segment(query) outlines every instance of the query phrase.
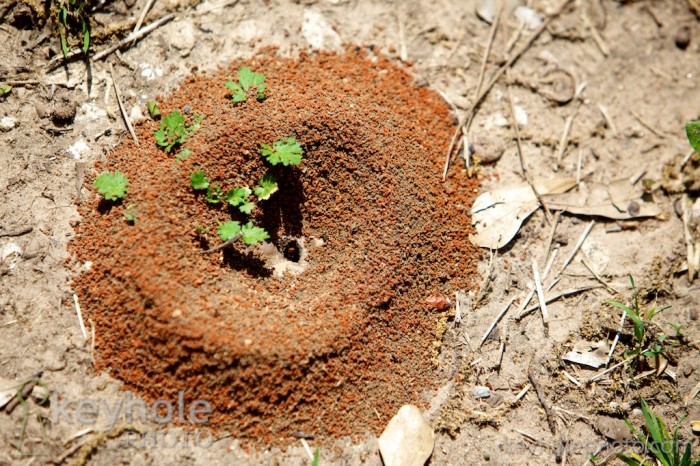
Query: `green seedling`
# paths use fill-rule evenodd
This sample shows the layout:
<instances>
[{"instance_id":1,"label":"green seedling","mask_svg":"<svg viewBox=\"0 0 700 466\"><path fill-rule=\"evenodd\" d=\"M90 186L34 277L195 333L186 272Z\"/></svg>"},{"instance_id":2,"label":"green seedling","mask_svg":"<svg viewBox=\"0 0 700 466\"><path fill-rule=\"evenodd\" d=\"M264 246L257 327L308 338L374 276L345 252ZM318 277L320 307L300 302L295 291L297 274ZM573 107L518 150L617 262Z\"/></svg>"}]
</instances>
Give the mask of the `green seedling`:
<instances>
[{"instance_id":1,"label":"green seedling","mask_svg":"<svg viewBox=\"0 0 700 466\"><path fill-rule=\"evenodd\" d=\"M644 450L652 455L658 464L665 466L700 466L700 461L692 461L692 441L687 442L681 457L681 444L678 437L679 424L673 431L673 436L669 435L668 429L662 419L654 414L644 399L641 400L641 407L648 433L648 436L638 430L626 418L625 422L631 431L644 446ZM617 457L630 466L641 466L650 464L643 456L635 452L619 453Z\"/></svg>"},{"instance_id":2,"label":"green seedling","mask_svg":"<svg viewBox=\"0 0 700 466\"><path fill-rule=\"evenodd\" d=\"M198 170L200 171L195 172L190 175L191 185L193 189L198 190L206 190L209 186L209 182L202 170Z\"/></svg>"},{"instance_id":3,"label":"green seedling","mask_svg":"<svg viewBox=\"0 0 700 466\"><path fill-rule=\"evenodd\" d=\"M255 97L259 102L265 99L266 86L262 84L266 78L263 74L255 73L247 67L245 67L238 72L239 82L229 81L223 84L232 91L232 98L234 102L238 103L246 101L250 93L255 92Z\"/></svg>"},{"instance_id":4,"label":"green seedling","mask_svg":"<svg viewBox=\"0 0 700 466\"><path fill-rule=\"evenodd\" d=\"M12 88L12 86L6 85L0 85L0 95L4 96L5 95L11 92Z\"/></svg>"},{"instance_id":5,"label":"green seedling","mask_svg":"<svg viewBox=\"0 0 700 466\"><path fill-rule=\"evenodd\" d=\"M166 152L170 153L175 146L183 143L187 137L198 129L203 116L195 115L193 124L188 127L186 126L184 117L179 111L175 110L161 120L160 127L155 133L155 137L156 141L159 146L165 147Z\"/></svg>"},{"instance_id":6,"label":"green seedling","mask_svg":"<svg viewBox=\"0 0 700 466\"><path fill-rule=\"evenodd\" d=\"M82 50L86 55L90 46L90 38L89 15L87 11L90 1L88 0L53 0L56 13L57 25L61 47L64 57L67 57L69 53L68 44L68 35L71 34L79 35L82 39Z\"/></svg>"},{"instance_id":7,"label":"green seedling","mask_svg":"<svg viewBox=\"0 0 700 466\"><path fill-rule=\"evenodd\" d=\"M156 119L160 117L161 115L157 102L155 100L151 100L147 102L147 107L149 114L152 119Z\"/></svg>"},{"instance_id":8,"label":"green seedling","mask_svg":"<svg viewBox=\"0 0 700 466\"><path fill-rule=\"evenodd\" d=\"M238 221L229 221L219 224L218 233L222 241L226 242L240 234L240 240L249 245L254 245L267 239L270 239L268 233L262 228L254 226L252 222L248 222L247 224L242 226Z\"/></svg>"},{"instance_id":9,"label":"green seedling","mask_svg":"<svg viewBox=\"0 0 700 466\"><path fill-rule=\"evenodd\" d=\"M633 323L633 329L634 347L625 353L625 358L655 357L663 353L663 344L666 338L663 334L657 337L650 330L652 326L652 320L656 315L671 307L667 306L657 310L653 305L646 313L640 309L636 290L633 278L629 276L633 291L633 307L629 307L617 301L608 301L607 303L624 311Z\"/></svg>"},{"instance_id":10,"label":"green seedling","mask_svg":"<svg viewBox=\"0 0 700 466\"><path fill-rule=\"evenodd\" d=\"M274 176L270 174L263 176L259 183L259 186L255 188L255 194L259 200L265 200L269 199L272 194L278 191L278 185L276 180Z\"/></svg>"},{"instance_id":11,"label":"green seedling","mask_svg":"<svg viewBox=\"0 0 700 466\"><path fill-rule=\"evenodd\" d=\"M229 191L225 194L224 199L230 206L238 207L240 212L249 215L255 207L255 203L250 201L246 200L253 192L247 187L240 187Z\"/></svg>"},{"instance_id":12,"label":"green seedling","mask_svg":"<svg viewBox=\"0 0 700 466\"><path fill-rule=\"evenodd\" d=\"M685 126L686 134L690 144L696 153L700 154L700 121L691 121L687 122Z\"/></svg>"},{"instance_id":13,"label":"green seedling","mask_svg":"<svg viewBox=\"0 0 700 466\"><path fill-rule=\"evenodd\" d=\"M205 200L209 203L213 204L217 204L221 202L224 195L220 187L216 185L210 185L207 189L206 195L205 196Z\"/></svg>"},{"instance_id":14,"label":"green seedling","mask_svg":"<svg viewBox=\"0 0 700 466\"><path fill-rule=\"evenodd\" d=\"M303 149L294 137L287 137L277 141L271 146L267 144L261 144L261 155L273 166L281 163L285 166L298 165L302 162Z\"/></svg>"},{"instance_id":15,"label":"green seedling","mask_svg":"<svg viewBox=\"0 0 700 466\"><path fill-rule=\"evenodd\" d=\"M177 154L176 155L175 157L177 161L181 161L186 159L191 153L191 150L187 148L185 148Z\"/></svg>"},{"instance_id":16,"label":"green seedling","mask_svg":"<svg viewBox=\"0 0 700 466\"><path fill-rule=\"evenodd\" d=\"M99 175L95 180L94 185L97 189L99 193L103 195L104 199L110 201L115 201L124 197L128 189L128 184L129 180L120 172L118 171L113 173L109 172L105 172Z\"/></svg>"},{"instance_id":17,"label":"green seedling","mask_svg":"<svg viewBox=\"0 0 700 466\"><path fill-rule=\"evenodd\" d=\"M137 215L136 211L135 206L134 204L129 204L126 209L124 213L124 217L126 221L135 224L137 220Z\"/></svg>"},{"instance_id":18,"label":"green seedling","mask_svg":"<svg viewBox=\"0 0 700 466\"><path fill-rule=\"evenodd\" d=\"M196 224L194 225L194 229L197 235L203 235L204 233L208 233L209 229L206 227Z\"/></svg>"},{"instance_id":19,"label":"green seedling","mask_svg":"<svg viewBox=\"0 0 700 466\"><path fill-rule=\"evenodd\" d=\"M320 449L317 447L314 451L313 458L311 464L311 466L319 466L320 464Z\"/></svg>"}]
</instances>

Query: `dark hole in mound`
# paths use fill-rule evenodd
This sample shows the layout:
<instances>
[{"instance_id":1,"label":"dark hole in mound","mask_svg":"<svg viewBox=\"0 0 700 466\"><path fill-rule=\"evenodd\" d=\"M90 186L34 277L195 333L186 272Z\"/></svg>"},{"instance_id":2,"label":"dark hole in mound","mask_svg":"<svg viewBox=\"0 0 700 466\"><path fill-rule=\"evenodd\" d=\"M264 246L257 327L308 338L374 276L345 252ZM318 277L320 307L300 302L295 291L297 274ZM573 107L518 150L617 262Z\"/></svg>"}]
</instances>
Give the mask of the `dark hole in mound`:
<instances>
[{"instance_id":1,"label":"dark hole in mound","mask_svg":"<svg viewBox=\"0 0 700 466\"><path fill-rule=\"evenodd\" d=\"M284 257L288 260L296 263L300 261L301 255L301 249L297 241L292 239L287 242L283 245L282 252Z\"/></svg>"}]
</instances>

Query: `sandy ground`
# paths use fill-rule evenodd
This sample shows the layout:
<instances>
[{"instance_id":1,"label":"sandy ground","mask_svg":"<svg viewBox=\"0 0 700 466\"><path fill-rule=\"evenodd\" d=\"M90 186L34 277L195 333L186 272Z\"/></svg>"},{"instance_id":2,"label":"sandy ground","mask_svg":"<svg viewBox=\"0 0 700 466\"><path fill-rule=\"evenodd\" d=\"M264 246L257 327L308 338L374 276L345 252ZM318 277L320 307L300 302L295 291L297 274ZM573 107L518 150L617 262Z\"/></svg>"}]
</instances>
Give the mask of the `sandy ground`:
<instances>
[{"instance_id":1,"label":"sandy ground","mask_svg":"<svg viewBox=\"0 0 700 466\"><path fill-rule=\"evenodd\" d=\"M700 419L699 400L688 397L698 382L698 291L688 279L683 224L677 212L681 196L673 182L689 149L683 130L684 122L699 117L700 27L686 2L572 2L538 37L491 90L475 113L469 135L477 157L488 158L500 144L506 151L497 162L478 166L484 192L522 182L511 108L515 108L523 159L533 179L579 176L587 185L631 178L664 184L646 195L662 212L651 218L614 221L592 214L562 214L554 230L541 208L527 220L514 240L495 254L490 267L487 249L479 271L486 284L476 305L462 308L461 323L449 316L435 378L451 379L424 395L429 402L425 415L438 434L431 464L584 464L601 446L630 437L622 418L640 425L639 399L643 395L671 427L685 416L679 432L690 439L690 421ZM491 28L475 15L476 2L382 2L329 0L289 2L203 2L193 7L157 2L145 25L173 11L176 17L139 41L87 67L82 60L49 71L59 48L52 27L34 24L28 2L2 6L0 81L14 87L0 102L0 377L15 388L34 377L42 380L28 401L0 415L0 464L82 463L99 464L309 464L309 457L300 442L283 451L245 448L232 436L209 437L206 427L190 432L111 416L116 406L133 401L107 373L94 373L89 321L85 339L77 320L70 280L86 266L71 259L66 247L80 221L76 206L76 183L127 134L118 110L108 63L112 64L127 112L137 118L148 100L173 91L191 71L211 71L235 59L251 58L260 47L273 45L289 56L315 48L335 49L343 43L370 45L398 60L409 61L417 82L442 93L460 119L465 117L477 94L482 59ZM613 342L621 313L603 303L611 298L630 303L629 273L643 293L643 305L673 306L656 319L663 333L676 334L666 322L684 326L682 344L668 350L670 374L648 375L631 385L624 368L596 382L585 383L600 371L561 361L578 340ZM549 295L599 284L583 261L608 285L573 294L548 305L548 329L538 311L519 319L517 313L531 287L533 259L543 269L552 250L559 248L551 270L559 271L592 221L591 231ZM321 448L321 464L381 464L375 431L355 437L307 443ZM524 45L533 32L509 14L501 18L486 68L486 80ZM95 16L96 28L138 18L142 4L113 2ZM478 342L511 298L515 303L482 346ZM557 2L534 2L532 6L542 17L557 9ZM548 416L533 386L516 404L511 401L534 380L549 410ZM615 357L633 345L628 321ZM475 386L489 386L494 394L485 401L471 395ZM44 387L54 393L49 407L39 403ZM694 179L691 162L683 173L689 185ZM109 45L110 37L92 45L97 52ZM88 412L78 415L75 403L82 400ZM464 167L449 176L470 176ZM621 450L601 450L600 459ZM568 121L572 121L567 139L561 143Z\"/></svg>"}]
</instances>

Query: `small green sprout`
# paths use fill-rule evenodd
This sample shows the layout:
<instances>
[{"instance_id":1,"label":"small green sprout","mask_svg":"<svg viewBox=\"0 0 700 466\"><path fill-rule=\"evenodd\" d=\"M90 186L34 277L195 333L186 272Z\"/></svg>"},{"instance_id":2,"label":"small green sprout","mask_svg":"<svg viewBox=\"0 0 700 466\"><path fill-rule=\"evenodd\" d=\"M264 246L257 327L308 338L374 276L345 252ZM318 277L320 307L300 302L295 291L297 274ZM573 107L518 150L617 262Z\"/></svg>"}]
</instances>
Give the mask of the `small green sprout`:
<instances>
[{"instance_id":1,"label":"small green sprout","mask_svg":"<svg viewBox=\"0 0 700 466\"><path fill-rule=\"evenodd\" d=\"M75 33L74 29L74 23L79 23L82 37L82 51L87 54L90 44L89 14L87 10L90 5L88 0L72 0L68 1L62 0L55 0L57 20L57 27L59 35L61 47L64 57L67 57L69 53L67 38L68 33Z\"/></svg>"},{"instance_id":2,"label":"small green sprout","mask_svg":"<svg viewBox=\"0 0 700 466\"><path fill-rule=\"evenodd\" d=\"M256 93L255 97L259 102L265 99L266 86L261 84L265 81L265 77L263 74L255 73L247 67L245 67L238 72L239 82L229 81L223 84L232 91L232 97L234 102L238 103L246 101L248 97L248 93L251 88L255 88Z\"/></svg>"},{"instance_id":3,"label":"small green sprout","mask_svg":"<svg viewBox=\"0 0 700 466\"><path fill-rule=\"evenodd\" d=\"M157 102L155 100L151 100L147 102L147 107L149 114L150 115L152 119L156 119L160 117L161 115Z\"/></svg>"},{"instance_id":4,"label":"small green sprout","mask_svg":"<svg viewBox=\"0 0 700 466\"><path fill-rule=\"evenodd\" d=\"M0 85L0 95L4 95L3 96L11 92L12 88L12 86L6 85Z\"/></svg>"},{"instance_id":5,"label":"small green sprout","mask_svg":"<svg viewBox=\"0 0 700 466\"><path fill-rule=\"evenodd\" d=\"M691 121L687 122L685 126L686 134L690 144L696 153L700 154L700 121Z\"/></svg>"},{"instance_id":6,"label":"small green sprout","mask_svg":"<svg viewBox=\"0 0 700 466\"><path fill-rule=\"evenodd\" d=\"M313 457L312 461L311 466L319 466L320 464L320 449L317 447L314 451Z\"/></svg>"},{"instance_id":7,"label":"small green sprout","mask_svg":"<svg viewBox=\"0 0 700 466\"><path fill-rule=\"evenodd\" d=\"M124 197L128 189L128 184L129 180L120 172L118 171L113 173L109 172L104 172L97 177L94 184L100 194L102 194L105 200L115 201Z\"/></svg>"},{"instance_id":8,"label":"small green sprout","mask_svg":"<svg viewBox=\"0 0 700 466\"><path fill-rule=\"evenodd\" d=\"M241 232L241 226L239 222L235 221L227 221L219 225L218 233L222 241L227 241L235 236Z\"/></svg>"},{"instance_id":9,"label":"small green sprout","mask_svg":"<svg viewBox=\"0 0 700 466\"><path fill-rule=\"evenodd\" d=\"M175 110L161 120L160 127L155 133L155 137L156 141L159 146L165 147L166 152L170 153L174 146L181 144L191 134L197 130L203 117L195 114L194 123L190 126L186 128L184 116L179 111Z\"/></svg>"},{"instance_id":10,"label":"small green sprout","mask_svg":"<svg viewBox=\"0 0 700 466\"><path fill-rule=\"evenodd\" d=\"M269 199L272 194L278 191L278 185L276 180L274 176L270 174L263 176L259 183L259 186L255 188L255 194L259 200L265 200Z\"/></svg>"},{"instance_id":11,"label":"small green sprout","mask_svg":"<svg viewBox=\"0 0 700 466\"><path fill-rule=\"evenodd\" d=\"M249 222L241 228L242 241L247 244L253 245L266 240L270 238L269 235L265 229L259 227L255 227L252 223L253 222Z\"/></svg>"},{"instance_id":12,"label":"small green sprout","mask_svg":"<svg viewBox=\"0 0 700 466\"><path fill-rule=\"evenodd\" d=\"M247 215L250 215L252 211L255 207L256 206L254 202L248 201L244 201L239 207L239 211Z\"/></svg>"},{"instance_id":13,"label":"small green sprout","mask_svg":"<svg viewBox=\"0 0 700 466\"><path fill-rule=\"evenodd\" d=\"M633 307L629 307L617 301L608 301L607 303L624 311L633 323L633 334L635 346L624 355L628 358L642 356L648 357L657 355L664 351L662 344L665 340L665 336L654 338L650 345L646 347L649 342L649 330L652 324L653 317L671 307L667 306L657 310L653 305L645 314L640 308L634 281L631 275L630 280L633 291Z\"/></svg>"},{"instance_id":14,"label":"small green sprout","mask_svg":"<svg viewBox=\"0 0 700 466\"><path fill-rule=\"evenodd\" d=\"M175 157L177 161L181 161L186 159L191 153L191 150L187 148L185 148L177 154L176 155Z\"/></svg>"},{"instance_id":15,"label":"small green sprout","mask_svg":"<svg viewBox=\"0 0 700 466\"><path fill-rule=\"evenodd\" d=\"M191 183L192 188L196 190L206 190L209 186L209 182L202 170L198 170L200 171L195 172L190 175Z\"/></svg>"},{"instance_id":16,"label":"small green sprout","mask_svg":"<svg viewBox=\"0 0 700 466\"><path fill-rule=\"evenodd\" d=\"M674 429L672 437L662 419L654 414L644 399L641 399L641 407L647 429L648 435L639 431L626 418L625 422L635 436L644 447L643 451L651 453L655 458L657 463L664 466L700 466L700 461L692 461L692 441L687 442L681 457L681 447L683 443L679 441L678 434L680 424ZM616 456L629 466L641 466L649 464L643 456L635 452L630 452L626 454L620 453Z\"/></svg>"},{"instance_id":17,"label":"small green sprout","mask_svg":"<svg viewBox=\"0 0 700 466\"><path fill-rule=\"evenodd\" d=\"M287 137L277 141L271 146L267 144L261 144L261 153L272 166L282 163L285 166L294 165L298 165L302 162L303 149L294 137Z\"/></svg>"},{"instance_id":18,"label":"small green sprout","mask_svg":"<svg viewBox=\"0 0 700 466\"><path fill-rule=\"evenodd\" d=\"M200 236L209 231L210 230L206 227L199 225L200 224L195 224L194 227L196 234Z\"/></svg>"},{"instance_id":19,"label":"small green sprout","mask_svg":"<svg viewBox=\"0 0 700 466\"><path fill-rule=\"evenodd\" d=\"M247 224L242 226L238 221L227 221L219 225L218 233L223 242L227 241L239 234L241 235L241 239L245 244L254 245L265 240L269 239L268 233L262 228L254 226L252 222L248 222Z\"/></svg>"},{"instance_id":20,"label":"small green sprout","mask_svg":"<svg viewBox=\"0 0 700 466\"><path fill-rule=\"evenodd\" d=\"M206 193L205 198L207 202L213 204L217 204L221 202L223 197L223 192L219 186L215 185L210 185L207 189Z\"/></svg>"},{"instance_id":21,"label":"small green sprout","mask_svg":"<svg viewBox=\"0 0 700 466\"><path fill-rule=\"evenodd\" d=\"M224 196L224 200L230 205L235 207L239 207L239 211L249 215L255 207L255 203L246 200L246 198L250 196L253 192L247 187L241 187L228 191Z\"/></svg>"},{"instance_id":22,"label":"small green sprout","mask_svg":"<svg viewBox=\"0 0 700 466\"><path fill-rule=\"evenodd\" d=\"M136 211L135 206L134 204L129 204L126 209L124 213L124 217L126 221L135 224L137 220L137 215Z\"/></svg>"},{"instance_id":23,"label":"small green sprout","mask_svg":"<svg viewBox=\"0 0 700 466\"><path fill-rule=\"evenodd\" d=\"M235 189L228 191L224 197L225 201L232 206L238 206L242 204L247 197L251 195L251 190L247 187L240 187Z\"/></svg>"}]
</instances>

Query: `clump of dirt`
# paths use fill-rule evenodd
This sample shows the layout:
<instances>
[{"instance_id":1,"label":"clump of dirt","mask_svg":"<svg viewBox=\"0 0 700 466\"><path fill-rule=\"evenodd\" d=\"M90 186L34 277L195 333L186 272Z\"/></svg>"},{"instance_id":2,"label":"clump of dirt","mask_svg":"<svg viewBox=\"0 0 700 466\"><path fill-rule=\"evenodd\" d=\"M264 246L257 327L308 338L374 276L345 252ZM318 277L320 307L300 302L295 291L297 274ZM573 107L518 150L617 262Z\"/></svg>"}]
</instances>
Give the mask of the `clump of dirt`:
<instances>
[{"instance_id":1,"label":"clump of dirt","mask_svg":"<svg viewBox=\"0 0 700 466\"><path fill-rule=\"evenodd\" d=\"M140 147L127 138L97 167L99 171L122 171L129 179L129 192L122 203L106 203L94 195L82 205L83 220L71 249L80 261L92 261L90 270L74 278L74 286L90 319L96 323L96 363L148 398L175 400L182 389L187 400L204 399L215 408L208 421L252 442L283 444L292 441L294 431L322 437L378 432L402 403L421 404L421 394L436 382L431 360L435 330L442 315L424 302L424 298L474 286L478 252L469 242L468 208L475 195L477 181L453 175L445 185L440 182L441 164L454 127L446 104L433 91L416 86L409 74L387 60L353 48L342 55L323 54L286 60L269 51L246 63L237 63L215 76L191 76L175 94L158 102L163 116L174 109L204 116L201 126L182 146L192 152L182 161L157 146L153 135L159 123L149 120L136 124ZM281 252L293 237L304 239L306 268L299 275L278 277L265 267L261 250L238 244L212 255L198 253L221 242L216 233L219 222L248 219L223 204L210 204L190 187L190 174L199 170L225 191L243 185L253 186L268 171L276 176L280 189L267 201L260 202L249 218L270 233L272 242ZM268 98L235 104L224 84L244 65L266 75ZM260 155L260 145L295 136L306 152L300 167L269 167ZM123 218L127 208L138 215L134 225Z\"/></svg>"}]
</instances>

